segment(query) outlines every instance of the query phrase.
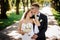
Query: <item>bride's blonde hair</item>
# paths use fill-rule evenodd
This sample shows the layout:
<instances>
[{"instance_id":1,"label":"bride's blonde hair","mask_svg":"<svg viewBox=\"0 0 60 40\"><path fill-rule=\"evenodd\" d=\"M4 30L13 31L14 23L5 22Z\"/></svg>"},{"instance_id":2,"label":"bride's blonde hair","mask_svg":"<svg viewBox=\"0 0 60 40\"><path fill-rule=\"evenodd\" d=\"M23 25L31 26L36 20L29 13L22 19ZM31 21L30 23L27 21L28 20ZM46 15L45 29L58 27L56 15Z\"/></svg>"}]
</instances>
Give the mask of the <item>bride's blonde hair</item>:
<instances>
[{"instance_id":1,"label":"bride's blonde hair","mask_svg":"<svg viewBox=\"0 0 60 40\"><path fill-rule=\"evenodd\" d=\"M28 9L25 13L24 11L23 17L22 15L21 20L25 19L28 13L31 9Z\"/></svg>"}]
</instances>

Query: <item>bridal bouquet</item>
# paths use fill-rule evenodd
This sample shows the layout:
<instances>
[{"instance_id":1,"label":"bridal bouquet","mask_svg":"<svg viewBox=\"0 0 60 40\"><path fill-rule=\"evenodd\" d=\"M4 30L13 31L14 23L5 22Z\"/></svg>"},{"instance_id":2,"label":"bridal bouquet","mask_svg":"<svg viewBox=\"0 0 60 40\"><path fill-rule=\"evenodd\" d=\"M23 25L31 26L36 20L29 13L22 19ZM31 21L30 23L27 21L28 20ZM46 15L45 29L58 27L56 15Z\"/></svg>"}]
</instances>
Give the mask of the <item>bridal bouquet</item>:
<instances>
[{"instance_id":1,"label":"bridal bouquet","mask_svg":"<svg viewBox=\"0 0 60 40\"><path fill-rule=\"evenodd\" d=\"M31 26L27 24L26 27L25 25L23 31L27 33L29 33L31 30Z\"/></svg>"}]
</instances>

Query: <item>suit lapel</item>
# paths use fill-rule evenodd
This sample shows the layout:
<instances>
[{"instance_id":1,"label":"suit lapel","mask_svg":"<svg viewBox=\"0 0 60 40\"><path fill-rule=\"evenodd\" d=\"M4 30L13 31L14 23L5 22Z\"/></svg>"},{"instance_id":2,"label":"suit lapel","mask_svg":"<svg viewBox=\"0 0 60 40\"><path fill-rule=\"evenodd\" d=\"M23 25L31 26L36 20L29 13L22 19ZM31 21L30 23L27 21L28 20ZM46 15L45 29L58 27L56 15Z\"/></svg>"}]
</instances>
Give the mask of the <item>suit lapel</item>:
<instances>
[{"instance_id":1,"label":"suit lapel","mask_svg":"<svg viewBox=\"0 0 60 40\"><path fill-rule=\"evenodd\" d=\"M40 13L39 20L41 23L43 20L42 13Z\"/></svg>"},{"instance_id":2,"label":"suit lapel","mask_svg":"<svg viewBox=\"0 0 60 40\"><path fill-rule=\"evenodd\" d=\"M39 20L40 22L41 17L41 13L40 12Z\"/></svg>"}]
</instances>

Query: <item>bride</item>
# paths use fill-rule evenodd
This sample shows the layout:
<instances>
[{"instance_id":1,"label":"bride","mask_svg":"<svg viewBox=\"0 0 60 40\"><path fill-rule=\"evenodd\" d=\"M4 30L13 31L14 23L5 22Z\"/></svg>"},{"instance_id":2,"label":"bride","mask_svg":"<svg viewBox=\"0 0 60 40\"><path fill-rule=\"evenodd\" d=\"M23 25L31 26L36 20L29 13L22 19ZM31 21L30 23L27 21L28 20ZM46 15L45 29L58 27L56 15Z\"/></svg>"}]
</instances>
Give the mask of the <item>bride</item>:
<instances>
[{"instance_id":1,"label":"bride","mask_svg":"<svg viewBox=\"0 0 60 40\"><path fill-rule=\"evenodd\" d=\"M34 16L33 15L31 9L29 9L23 16L22 20L20 20L18 28L18 32L23 35L22 40L34 40L36 39L32 38L33 35L39 32L38 27L40 24L38 20L30 17ZM33 22L35 25L33 29Z\"/></svg>"}]
</instances>

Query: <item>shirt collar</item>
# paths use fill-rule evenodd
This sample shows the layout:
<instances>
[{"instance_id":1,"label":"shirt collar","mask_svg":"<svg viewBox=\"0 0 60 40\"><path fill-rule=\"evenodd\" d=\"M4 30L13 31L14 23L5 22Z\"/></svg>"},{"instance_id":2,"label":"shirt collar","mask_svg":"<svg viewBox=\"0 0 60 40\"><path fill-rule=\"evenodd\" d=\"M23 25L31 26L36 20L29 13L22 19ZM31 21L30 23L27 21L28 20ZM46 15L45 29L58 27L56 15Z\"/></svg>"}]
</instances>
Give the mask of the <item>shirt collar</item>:
<instances>
[{"instance_id":1,"label":"shirt collar","mask_svg":"<svg viewBox=\"0 0 60 40\"><path fill-rule=\"evenodd\" d=\"M36 15L40 16L40 12Z\"/></svg>"}]
</instances>

